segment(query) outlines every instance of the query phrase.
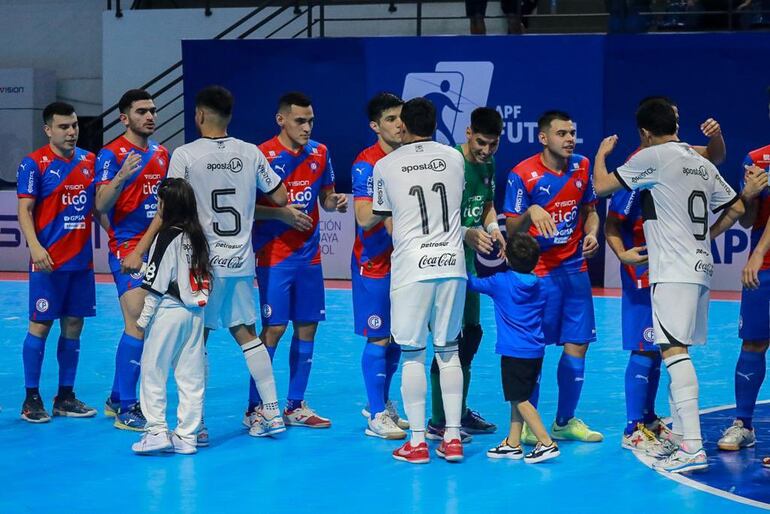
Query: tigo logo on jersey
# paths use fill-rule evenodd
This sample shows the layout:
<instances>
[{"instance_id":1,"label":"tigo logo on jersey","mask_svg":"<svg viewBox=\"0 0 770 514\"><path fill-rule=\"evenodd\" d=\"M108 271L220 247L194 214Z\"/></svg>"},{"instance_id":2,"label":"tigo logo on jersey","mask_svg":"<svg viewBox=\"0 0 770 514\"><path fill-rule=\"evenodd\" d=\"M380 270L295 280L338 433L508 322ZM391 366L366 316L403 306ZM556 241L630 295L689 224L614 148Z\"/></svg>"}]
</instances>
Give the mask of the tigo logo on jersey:
<instances>
[{"instance_id":1,"label":"tigo logo on jersey","mask_svg":"<svg viewBox=\"0 0 770 514\"><path fill-rule=\"evenodd\" d=\"M469 125L471 112L476 108L487 104L494 67L492 62L480 61L478 62L437 62L434 72L408 73L405 79L402 97L406 100L418 97L424 97L432 102L436 108L437 120L436 141L454 146L457 142L464 141L466 129Z\"/></svg>"},{"instance_id":2,"label":"tigo logo on jersey","mask_svg":"<svg viewBox=\"0 0 770 514\"><path fill-rule=\"evenodd\" d=\"M37 311L42 313L47 312L49 308L49 304L48 300L44 298L39 298L36 302L35 306Z\"/></svg>"}]
</instances>

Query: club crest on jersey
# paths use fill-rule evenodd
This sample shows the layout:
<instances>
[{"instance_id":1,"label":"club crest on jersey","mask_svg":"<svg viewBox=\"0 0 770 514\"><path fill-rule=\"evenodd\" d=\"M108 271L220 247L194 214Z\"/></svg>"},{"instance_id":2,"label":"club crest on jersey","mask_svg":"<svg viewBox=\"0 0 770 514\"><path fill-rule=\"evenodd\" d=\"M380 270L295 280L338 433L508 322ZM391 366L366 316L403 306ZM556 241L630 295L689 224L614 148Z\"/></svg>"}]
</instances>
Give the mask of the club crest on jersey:
<instances>
[{"instance_id":1,"label":"club crest on jersey","mask_svg":"<svg viewBox=\"0 0 770 514\"><path fill-rule=\"evenodd\" d=\"M375 330L380 328L382 325L382 320L380 316L376 315L372 315L368 318L367 323L369 327L370 328Z\"/></svg>"},{"instance_id":2,"label":"club crest on jersey","mask_svg":"<svg viewBox=\"0 0 770 514\"><path fill-rule=\"evenodd\" d=\"M139 280L143 278L144 274L140 271L139 272L135 272L130 274L130 277L135 280Z\"/></svg>"},{"instance_id":3,"label":"club crest on jersey","mask_svg":"<svg viewBox=\"0 0 770 514\"><path fill-rule=\"evenodd\" d=\"M572 164L573 170L575 169L579 169L580 165L578 162L573 162Z\"/></svg>"},{"instance_id":4,"label":"club crest on jersey","mask_svg":"<svg viewBox=\"0 0 770 514\"><path fill-rule=\"evenodd\" d=\"M48 157L44 155L43 157L42 155L42 162L49 162L49 161Z\"/></svg>"},{"instance_id":5,"label":"club crest on jersey","mask_svg":"<svg viewBox=\"0 0 770 514\"><path fill-rule=\"evenodd\" d=\"M310 162L309 166L310 168L313 172L317 171L318 167L318 163L314 162Z\"/></svg>"},{"instance_id":6,"label":"club crest on jersey","mask_svg":"<svg viewBox=\"0 0 770 514\"><path fill-rule=\"evenodd\" d=\"M262 314L265 319L269 319L271 317L272 313L272 307L268 304L264 304L262 307Z\"/></svg>"},{"instance_id":7,"label":"club crest on jersey","mask_svg":"<svg viewBox=\"0 0 770 514\"><path fill-rule=\"evenodd\" d=\"M43 313L48 311L49 307L49 302L46 298L41 298L36 301L35 305L37 311Z\"/></svg>"},{"instance_id":8,"label":"club crest on jersey","mask_svg":"<svg viewBox=\"0 0 770 514\"><path fill-rule=\"evenodd\" d=\"M644 330L643 335L644 340L648 342L649 343L654 343L655 339L654 334L654 329L651 327L649 327Z\"/></svg>"},{"instance_id":9,"label":"club crest on jersey","mask_svg":"<svg viewBox=\"0 0 770 514\"><path fill-rule=\"evenodd\" d=\"M584 185L582 180L581 179L577 179L575 182L575 185L578 190L582 190L583 186Z\"/></svg>"}]
</instances>

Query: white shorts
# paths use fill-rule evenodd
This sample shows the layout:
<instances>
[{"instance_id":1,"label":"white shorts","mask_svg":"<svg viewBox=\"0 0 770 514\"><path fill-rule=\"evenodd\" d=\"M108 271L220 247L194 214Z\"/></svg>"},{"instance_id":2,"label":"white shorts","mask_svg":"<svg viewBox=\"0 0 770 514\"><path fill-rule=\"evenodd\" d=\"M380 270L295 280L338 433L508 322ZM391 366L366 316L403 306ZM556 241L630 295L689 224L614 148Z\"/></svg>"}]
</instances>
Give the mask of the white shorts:
<instances>
[{"instance_id":1,"label":"white shorts","mask_svg":"<svg viewBox=\"0 0 770 514\"><path fill-rule=\"evenodd\" d=\"M706 343L709 302L709 289L703 285L690 283L657 283L652 286L651 291L655 344L665 344L702 345Z\"/></svg>"},{"instance_id":2,"label":"white shorts","mask_svg":"<svg viewBox=\"0 0 770 514\"><path fill-rule=\"evenodd\" d=\"M391 332L396 343L404 346L425 347L429 331L432 333L434 346L445 346L447 342L456 341L461 331L465 299L466 280L461 278L443 278L411 283L391 291Z\"/></svg>"},{"instance_id":3,"label":"white shorts","mask_svg":"<svg viewBox=\"0 0 770 514\"><path fill-rule=\"evenodd\" d=\"M229 328L240 325L252 325L256 323L257 317L254 286L253 285L254 280L252 276L242 277L215 277L213 281L212 288L205 310L205 325L206 329Z\"/></svg>"}]
</instances>

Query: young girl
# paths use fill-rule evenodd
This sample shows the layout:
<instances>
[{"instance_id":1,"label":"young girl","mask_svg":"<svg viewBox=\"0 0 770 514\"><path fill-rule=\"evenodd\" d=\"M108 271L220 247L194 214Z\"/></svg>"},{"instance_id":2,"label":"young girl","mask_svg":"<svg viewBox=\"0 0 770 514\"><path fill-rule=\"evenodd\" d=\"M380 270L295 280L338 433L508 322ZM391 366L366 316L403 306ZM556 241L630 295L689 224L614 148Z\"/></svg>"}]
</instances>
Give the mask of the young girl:
<instances>
[{"instance_id":1,"label":"young girl","mask_svg":"<svg viewBox=\"0 0 770 514\"><path fill-rule=\"evenodd\" d=\"M191 185L181 178L165 178L158 187L159 210L162 225L152 245L142 287L148 291L143 310L137 323L145 332L144 346L141 363L141 381L140 398L141 408L147 420L145 434L131 448L138 454L151 454L163 451L190 454L196 453L196 432L201 421L204 390L204 329L203 308L206 304L209 292L209 249L198 218L196 201ZM166 418L166 387L168 372L172 366L178 389L179 403L177 412L178 424L174 432L169 434Z\"/></svg>"}]
</instances>

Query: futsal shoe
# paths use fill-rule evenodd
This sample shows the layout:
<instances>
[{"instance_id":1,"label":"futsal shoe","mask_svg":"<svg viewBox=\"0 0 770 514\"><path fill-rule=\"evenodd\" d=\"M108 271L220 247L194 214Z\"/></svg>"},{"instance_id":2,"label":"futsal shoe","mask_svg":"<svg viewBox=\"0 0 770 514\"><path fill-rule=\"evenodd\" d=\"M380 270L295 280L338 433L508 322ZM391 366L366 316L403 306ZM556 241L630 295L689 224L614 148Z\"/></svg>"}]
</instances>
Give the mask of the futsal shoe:
<instances>
[{"instance_id":1,"label":"futsal shoe","mask_svg":"<svg viewBox=\"0 0 770 514\"><path fill-rule=\"evenodd\" d=\"M489 458L498 459L520 460L525 456L520 445L515 447L510 445L506 437L500 444L488 450L486 454Z\"/></svg>"},{"instance_id":2,"label":"futsal shoe","mask_svg":"<svg viewBox=\"0 0 770 514\"><path fill-rule=\"evenodd\" d=\"M132 444L132 450L139 455L151 455L161 453L169 450L173 451L173 445L167 431L165 431L155 434L145 432L137 442Z\"/></svg>"},{"instance_id":3,"label":"futsal shoe","mask_svg":"<svg viewBox=\"0 0 770 514\"><path fill-rule=\"evenodd\" d=\"M497 429L496 425L484 419L479 413L468 408L461 419L461 427L469 434L493 434Z\"/></svg>"},{"instance_id":4,"label":"futsal shoe","mask_svg":"<svg viewBox=\"0 0 770 514\"><path fill-rule=\"evenodd\" d=\"M447 461L452 462L461 462L464 458L463 451L463 447L460 439L453 439L449 441L442 440L438 448L435 449L436 454Z\"/></svg>"},{"instance_id":5,"label":"futsal shoe","mask_svg":"<svg viewBox=\"0 0 770 514\"><path fill-rule=\"evenodd\" d=\"M431 440L439 441L443 440L445 428L437 425L435 425L429 420L425 434L426 439ZM472 436L466 432L462 429L460 429L460 439L463 444L469 444L472 440Z\"/></svg>"},{"instance_id":6,"label":"futsal shoe","mask_svg":"<svg viewBox=\"0 0 770 514\"><path fill-rule=\"evenodd\" d=\"M205 423L202 418L200 425L196 434L196 441L197 447L209 447L209 432Z\"/></svg>"},{"instance_id":7,"label":"futsal shoe","mask_svg":"<svg viewBox=\"0 0 770 514\"><path fill-rule=\"evenodd\" d=\"M673 433L666 423L659 417L658 417L649 423L646 423L645 426L654 433L659 440L670 438Z\"/></svg>"},{"instance_id":8,"label":"futsal shoe","mask_svg":"<svg viewBox=\"0 0 770 514\"><path fill-rule=\"evenodd\" d=\"M47 423L52 419L45 409L42 400L39 395L35 394L30 396L24 401L21 412L21 417L22 419L31 423Z\"/></svg>"},{"instance_id":9,"label":"futsal shoe","mask_svg":"<svg viewBox=\"0 0 770 514\"><path fill-rule=\"evenodd\" d=\"M145 430L146 419L143 414L139 403L137 402L130 407L127 411L117 413L113 426L118 429L141 432Z\"/></svg>"},{"instance_id":10,"label":"futsal shoe","mask_svg":"<svg viewBox=\"0 0 770 514\"><path fill-rule=\"evenodd\" d=\"M318 415L314 410L310 408L303 399L300 406L292 410L284 409L283 416L286 425L293 426L302 426L310 428L329 428L331 425L331 421Z\"/></svg>"},{"instance_id":11,"label":"futsal shoe","mask_svg":"<svg viewBox=\"0 0 770 514\"><path fill-rule=\"evenodd\" d=\"M590 429L582 420L572 417L565 426L561 426L554 422L551 428L551 435L553 439L562 440L572 440L584 442L601 442L604 436L599 432Z\"/></svg>"},{"instance_id":12,"label":"futsal shoe","mask_svg":"<svg viewBox=\"0 0 770 514\"><path fill-rule=\"evenodd\" d=\"M632 434L623 434L621 444L622 448L638 451L647 452L647 450L654 446L659 446L661 443L656 437L654 433L641 423L637 423L636 428Z\"/></svg>"},{"instance_id":13,"label":"futsal shoe","mask_svg":"<svg viewBox=\"0 0 770 514\"><path fill-rule=\"evenodd\" d=\"M524 456L525 463L532 464L538 463L558 457L560 453L559 449L555 442L552 442L551 445L545 445L542 443L538 442L534 449Z\"/></svg>"},{"instance_id":14,"label":"futsal shoe","mask_svg":"<svg viewBox=\"0 0 770 514\"><path fill-rule=\"evenodd\" d=\"M369 418L367 422L368 424L365 433L368 436L381 438L383 439L398 440L406 438L406 432L396 425L386 410L382 412L377 413L373 419Z\"/></svg>"},{"instance_id":15,"label":"futsal shoe","mask_svg":"<svg viewBox=\"0 0 770 514\"><path fill-rule=\"evenodd\" d=\"M106 417L110 417L114 418L119 411L120 405L120 401L112 401L110 396L106 398L103 413Z\"/></svg>"},{"instance_id":16,"label":"futsal shoe","mask_svg":"<svg viewBox=\"0 0 770 514\"><path fill-rule=\"evenodd\" d=\"M737 451L742 448L754 447L756 440L754 429L745 429L742 420L735 420L733 424L724 431L723 435L719 440L717 445L720 450L729 451Z\"/></svg>"},{"instance_id":17,"label":"futsal shoe","mask_svg":"<svg viewBox=\"0 0 770 514\"><path fill-rule=\"evenodd\" d=\"M405 430L409 429L409 424L407 420L400 417L400 415L394 402L390 400L385 403L387 413L393 421L400 429ZM368 404L367 406L362 409L361 413L364 418L370 419L371 417L370 408Z\"/></svg>"},{"instance_id":18,"label":"futsal shoe","mask_svg":"<svg viewBox=\"0 0 770 514\"><path fill-rule=\"evenodd\" d=\"M81 418L94 417L97 413L96 409L86 405L81 401L75 397L74 393L72 393L68 396L63 398L55 397L53 405L53 416L57 416Z\"/></svg>"},{"instance_id":19,"label":"futsal shoe","mask_svg":"<svg viewBox=\"0 0 770 514\"><path fill-rule=\"evenodd\" d=\"M252 427L259 416L259 406L255 406L251 411L246 411L242 420L242 424L248 429Z\"/></svg>"},{"instance_id":20,"label":"futsal shoe","mask_svg":"<svg viewBox=\"0 0 770 514\"><path fill-rule=\"evenodd\" d=\"M526 445L535 446L538 442L537 437L531 431L526 423L523 423L522 425L521 442Z\"/></svg>"},{"instance_id":21,"label":"futsal shoe","mask_svg":"<svg viewBox=\"0 0 770 514\"><path fill-rule=\"evenodd\" d=\"M261 409L255 409L254 420L249 430L249 435L255 437L275 436L286 431L286 427L283 419L280 415L276 415L269 419L266 419Z\"/></svg>"},{"instance_id":22,"label":"futsal shoe","mask_svg":"<svg viewBox=\"0 0 770 514\"><path fill-rule=\"evenodd\" d=\"M428 448L425 442L420 443L416 446L412 446L410 441L406 443L392 452L393 459L413 464L425 464L429 462L430 458Z\"/></svg>"},{"instance_id":23,"label":"futsal shoe","mask_svg":"<svg viewBox=\"0 0 770 514\"><path fill-rule=\"evenodd\" d=\"M691 454L680 447L666 458L656 461L652 465L653 469L664 471L671 473L682 473L706 469L708 468L707 456L703 448Z\"/></svg>"},{"instance_id":24,"label":"futsal shoe","mask_svg":"<svg viewBox=\"0 0 770 514\"><path fill-rule=\"evenodd\" d=\"M197 449L195 445L189 443L180 438L175 432L172 432L170 438L170 445L163 452L170 453L174 453L186 455L189 455L197 453Z\"/></svg>"}]
</instances>

